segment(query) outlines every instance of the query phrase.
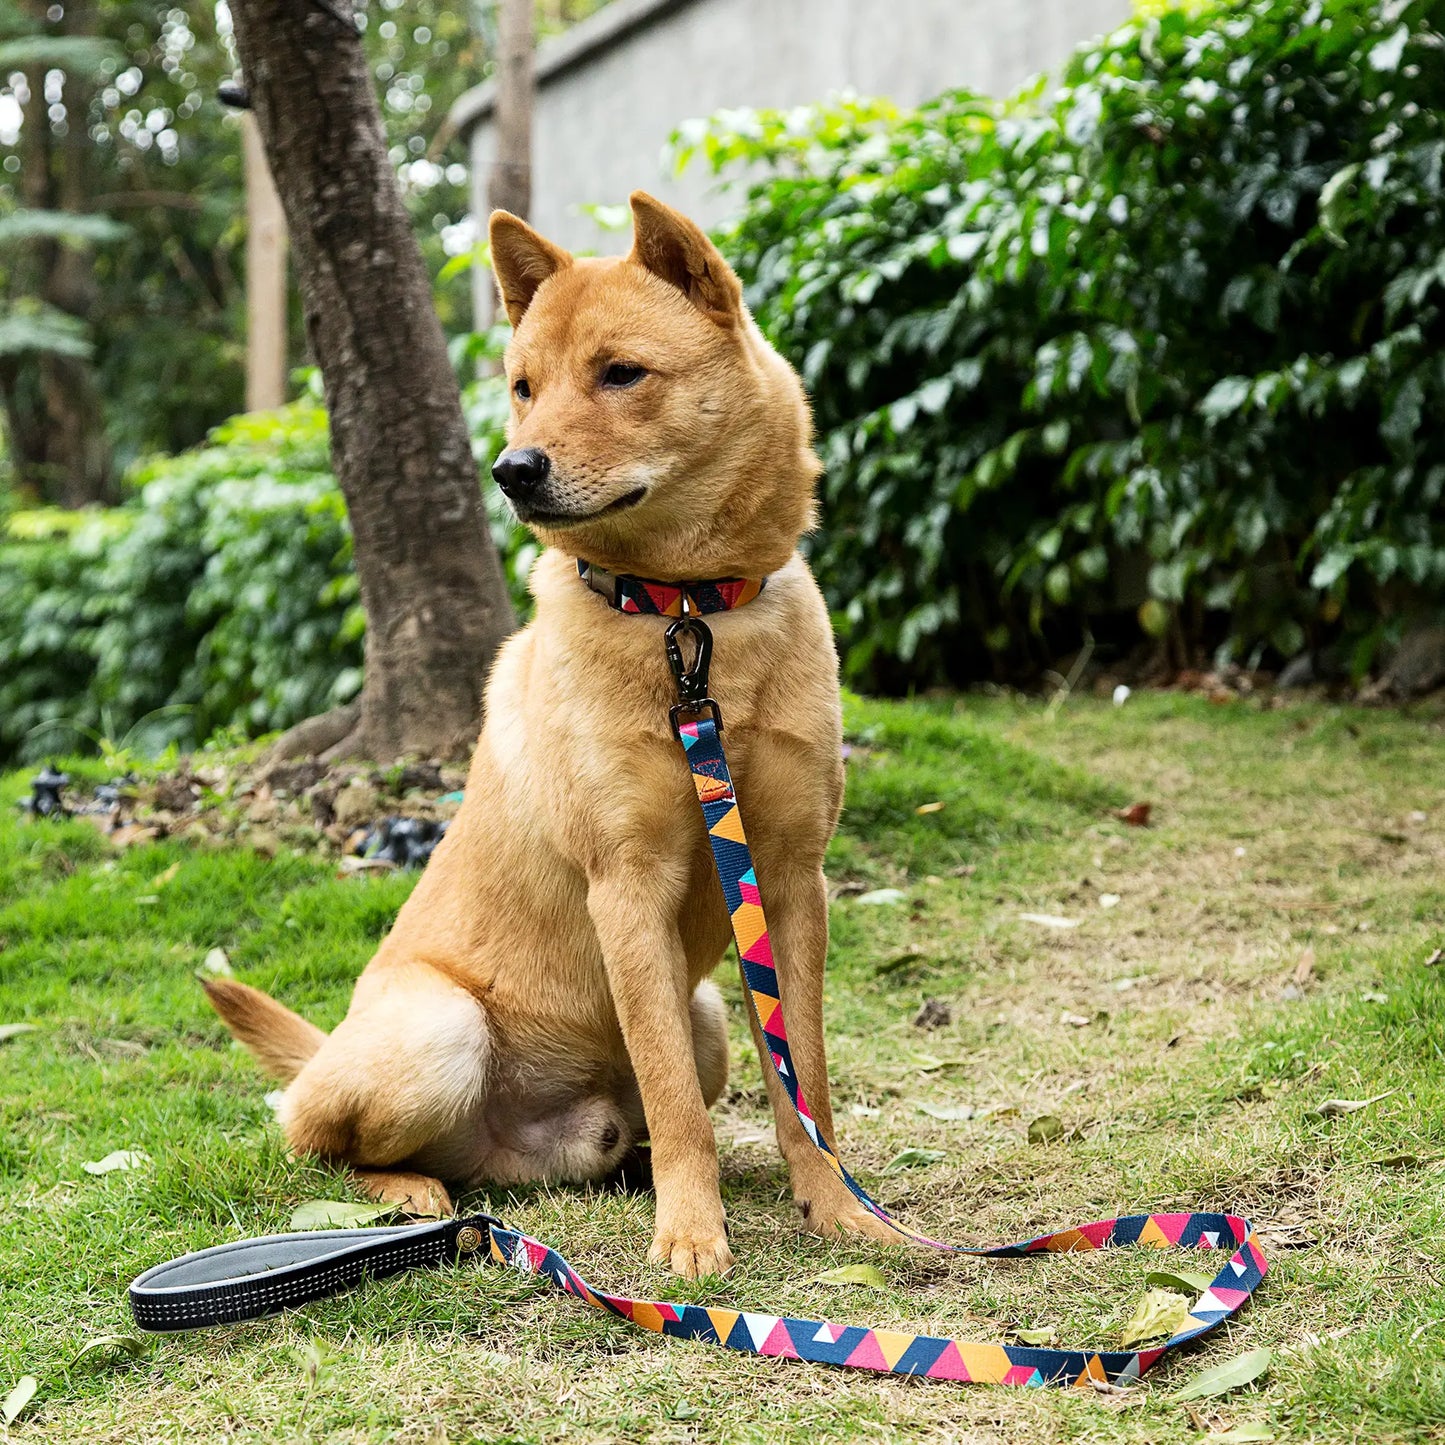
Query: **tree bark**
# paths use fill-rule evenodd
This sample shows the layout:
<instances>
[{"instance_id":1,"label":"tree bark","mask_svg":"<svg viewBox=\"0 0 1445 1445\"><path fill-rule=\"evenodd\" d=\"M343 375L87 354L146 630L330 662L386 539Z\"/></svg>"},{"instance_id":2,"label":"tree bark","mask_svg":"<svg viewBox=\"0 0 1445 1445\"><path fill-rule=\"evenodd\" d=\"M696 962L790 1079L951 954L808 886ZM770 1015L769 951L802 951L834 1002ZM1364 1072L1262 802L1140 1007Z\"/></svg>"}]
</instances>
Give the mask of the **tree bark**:
<instances>
[{"instance_id":1,"label":"tree bark","mask_svg":"<svg viewBox=\"0 0 1445 1445\"><path fill-rule=\"evenodd\" d=\"M247 339L246 344L246 411L267 411L281 406L286 399L288 326L287 321L287 248L285 219L268 166L255 118L249 111L241 115L247 217L246 264Z\"/></svg>"},{"instance_id":2,"label":"tree bark","mask_svg":"<svg viewBox=\"0 0 1445 1445\"><path fill-rule=\"evenodd\" d=\"M423 260L399 192L366 59L347 0L231 0L235 39L249 93L287 220L309 340L324 377L336 474L348 506L361 593L368 620L365 679L357 728L332 752L388 760L405 755L462 756L476 736L485 671L515 621L496 551L487 528L470 442Z\"/></svg>"},{"instance_id":3,"label":"tree bark","mask_svg":"<svg viewBox=\"0 0 1445 1445\"><path fill-rule=\"evenodd\" d=\"M497 88L494 118L494 151L487 191L488 207L493 210L505 210L527 220L531 201L531 139L534 84L533 59L535 44L534 0L498 0L498 51L495 75ZM495 284L484 289L484 326L495 320L497 301Z\"/></svg>"},{"instance_id":4,"label":"tree bark","mask_svg":"<svg viewBox=\"0 0 1445 1445\"><path fill-rule=\"evenodd\" d=\"M531 142L535 24L533 0L499 0L498 53L496 69L497 95L495 114L496 147L487 198L492 209L505 209L526 220L531 208Z\"/></svg>"}]
</instances>

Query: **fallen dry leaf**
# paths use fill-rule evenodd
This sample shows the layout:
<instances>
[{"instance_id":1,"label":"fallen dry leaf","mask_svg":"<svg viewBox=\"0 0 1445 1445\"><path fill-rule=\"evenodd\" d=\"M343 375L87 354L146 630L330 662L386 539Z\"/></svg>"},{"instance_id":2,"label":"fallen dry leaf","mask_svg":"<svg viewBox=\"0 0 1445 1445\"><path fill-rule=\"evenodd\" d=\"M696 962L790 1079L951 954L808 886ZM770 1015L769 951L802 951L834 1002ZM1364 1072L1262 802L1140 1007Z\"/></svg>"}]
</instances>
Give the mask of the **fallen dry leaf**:
<instances>
[{"instance_id":1,"label":"fallen dry leaf","mask_svg":"<svg viewBox=\"0 0 1445 1445\"><path fill-rule=\"evenodd\" d=\"M926 1167L938 1162L946 1157L946 1151L912 1147L900 1151L880 1172L886 1175L897 1173L913 1168Z\"/></svg>"},{"instance_id":2,"label":"fallen dry leaf","mask_svg":"<svg viewBox=\"0 0 1445 1445\"><path fill-rule=\"evenodd\" d=\"M201 965L201 972L208 975L218 977L233 977L233 972L228 955L224 949L217 947L209 950Z\"/></svg>"},{"instance_id":3,"label":"fallen dry leaf","mask_svg":"<svg viewBox=\"0 0 1445 1445\"><path fill-rule=\"evenodd\" d=\"M1438 948L1425 960L1425 967L1432 967L1440 964L1445 957L1445 950Z\"/></svg>"},{"instance_id":4,"label":"fallen dry leaf","mask_svg":"<svg viewBox=\"0 0 1445 1445\"><path fill-rule=\"evenodd\" d=\"M19 1416L35 1395L39 1387L37 1377L24 1374L7 1394L0 1406L0 1423L7 1427Z\"/></svg>"},{"instance_id":5,"label":"fallen dry leaf","mask_svg":"<svg viewBox=\"0 0 1445 1445\"><path fill-rule=\"evenodd\" d=\"M857 1285L878 1289L887 1288L887 1279L876 1266L868 1264L855 1264L842 1266L812 1277L804 1282L834 1285Z\"/></svg>"},{"instance_id":6,"label":"fallen dry leaf","mask_svg":"<svg viewBox=\"0 0 1445 1445\"><path fill-rule=\"evenodd\" d=\"M136 1169L149 1162L149 1156L140 1150L117 1150L111 1152L98 1161L90 1161L82 1163L82 1167L88 1174L101 1175L120 1170L131 1170Z\"/></svg>"},{"instance_id":7,"label":"fallen dry leaf","mask_svg":"<svg viewBox=\"0 0 1445 1445\"><path fill-rule=\"evenodd\" d=\"M868 891L856 897L855 902L860 905L873 906L893 906L907 901L907 895L901 890L894 888L882 888Z\"/></svg>"},{"instance_id":8,"label":"fallen dry leaf","mask_svg":"<svg viewBox=\"0 0 1445 1445\"><path fill-rule=\"evenodd\" d=\"M1115 811L1114 816L1129 826L1140 827L1149 827L1152 808L1151 802L1138 802L1127 807Z\"/></svg>"},{"instance_id":9,"label":"fallen dry leaf","mask_svg":"<svg viewBox=\"0 0 1445 1445\"><path fill-rule=\"evenodd\" d=\"M1179 1270L1181 1271L1155 1271L1146 1275L1146 1284L1152 1287L1174 1291L1183 1294L1198 1294L1209 1288L1213 1281L1213 1275Z\"/></svg>"},{"instance_id":10,"label":"fallen dry leaf","mask_svg":"<svg viewBox=\"0 0 1445 1445\"><path fill-rule=\"evenodd\" d=\"M973 1119L977 1113L974 1107L969 1105L948 1105L942 1106L929 1103L918 1104L919 1111L936 1120L947 1122L967 1121ZM871 1114L876 1115L879 1111L874 1109Z\"/></svg>"},{"instance_id":11,"label":"fallen dry leaf","mask_svg":"<svg viewBox=\"0 0 1445 1445\"><path fill-rule=\"evenodd\" d=\"M351 1228L369 1225L386 1216L398 1212L398 1204L388 1202L374 1203L359 1203L342 1201L310 1200L302 1203L294 1210L290 1222L291 1231L304 1232L335 1228Z\"/></svg>"},{"instance_id":12,"label":"fallen dry leaf","mask_svg":"<svg viewBox=\"0 0 1445 1445\"><path fill-rule=\"evenodd\" d=\"M72 1366L88 1355L104 1352L112 1352L134 1359L139 1359L146 1353L148 1346L145 1340L133 1335L117 1334L101 1336L88 1340L79 1350L72 1361Z\"/></svg>"},{"instance_id":13,"label":"fallen dry leaf","mask_svg":"<svg viewBox=\"0 0 1445 1445\"><path fill-rule=\"evenodd\" d=\"M936 813L942 811L946 805L945 801L937 800L919 805L915 810L916 814L920 816L924 816Z\"/></svg>"},{"instance_id":14,"label":"fallen dry leaf","mask_svg":"<svg viewBox=\"0 0 1445 1445\"><path fill-rule=\"evenodd\" d=\"M1024 1344L1039 1347L1057 1346L1059 1339L1059 1332L1055 1326L1043 1326L1036 1328L1017 1328L1014 1332L1019 1341Z\"/></svg>"},{"instance_id":15,"label":"fallen dry leaf","mask_svg":"<svg viewBox=\"0 0 1445 1445\"><path fill-rule=\"evenodd\" d=\"M1315 961L1315 954L1312 947L1306 947L1296 964L1293 973L1294 982L1300 986L1304 986L1312 978Z\"/></svg>"},{"instance_id":16,"label":"fallen dry leaf","mask_svg":"<svg viewBox=\"0 0 1445 1445\"><path fill-rule=\"evenodd\" d=\"M1053 929L1072 929L1079 926L1080 920L1072 919L1056 915L1037 913L1023 913L1019 915L1020 920Z\"/></svg>"},{"instance_id":17,"label":"fallen dry leaf","mask_svg":"<svg viewBox=\"0 0 1445 1445\"><path fill-rule=\"evenodd\" d=\"M1251 1351L1202 1372L1188 1385L1167 1398L1178 1402L1215 1397L1251 1383L1265 1373L1271 1362L1271 1352L1265 1349Z\"/></svg>"},{"instance_id":18,"label":"fallen dry leaf","mask_svg":"<svg viewBox=\"0 0 1445 1445\"><path fill-rule=\"evenodd\" d=\"M1153 1340L1169 1338L1186 1328L1190 1320L1189 1307L1190 1301L1186 1296L1169 1289L1150 1288L1139 1303L1133 1316L1122 1328L1120 1336L1121 1347L1125 1349Z\"/></svg>"},{"instance_id":19,"label":"fallen dry leaf","mask_svg":"<svg viewBox=\"0 0 1445 1445\"><path fill-rule=\"evenodd\" d=\"M1363 1100L1329 1099L1323 1101L1312 1112L1321 1118L1327 1118L1357 1112L1399 1092L1397 1088Z\"/></svg>"},{"instance_id":20,"label":"fallen dry leaf","mask_svg":"<svg viewBox=\"0 0 1445 1445\"><path fill-rule=\"evenodd\" d=\"M1062 1137L1065 1132L1063 1123L1057 1116L1047 1115L1036 1118L1029 1123L1027 1131L1028 1141L1033 1144L1047 1143Z\"/></svg>"},{"instance_id":21,"label":"fallen dry leaf","mask_svg":"<svg viewBox=\"0 0 1445 1445\"><path fill-rule=\"evenodd\" d=\"M0 1044L12 1038L37 1030L38 1026L27 1022L19 1022L0 1025Z\"/></svg>"}]
</instances>

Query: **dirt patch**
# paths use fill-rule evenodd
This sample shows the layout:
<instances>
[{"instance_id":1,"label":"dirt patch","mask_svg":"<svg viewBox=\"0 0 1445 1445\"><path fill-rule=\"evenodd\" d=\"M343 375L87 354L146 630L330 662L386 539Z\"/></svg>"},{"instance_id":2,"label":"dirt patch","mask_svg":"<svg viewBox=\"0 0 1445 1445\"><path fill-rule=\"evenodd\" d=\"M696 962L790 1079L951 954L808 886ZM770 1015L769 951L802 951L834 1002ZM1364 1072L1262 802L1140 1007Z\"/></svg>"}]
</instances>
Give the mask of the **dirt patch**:
<instances>
[{"instance_id":1,"label":"dirt patch","mask_svg":"<svg viewBox=\"0 0 1445 1445\"><path fill-rule=\"evenodd\" d=\"M80 784L49 771L37 776L29 812L35 817L73 817L90 822L120 849L169 837L247 846L270 857L283 848L337 858L354 870L421 866L461 804L465 771L430 761L389 768L352 764L323 765L312 760L263 769L190 760L172 772L141 778L129 773L97 784Z\"/></svg>"}]
</instances>

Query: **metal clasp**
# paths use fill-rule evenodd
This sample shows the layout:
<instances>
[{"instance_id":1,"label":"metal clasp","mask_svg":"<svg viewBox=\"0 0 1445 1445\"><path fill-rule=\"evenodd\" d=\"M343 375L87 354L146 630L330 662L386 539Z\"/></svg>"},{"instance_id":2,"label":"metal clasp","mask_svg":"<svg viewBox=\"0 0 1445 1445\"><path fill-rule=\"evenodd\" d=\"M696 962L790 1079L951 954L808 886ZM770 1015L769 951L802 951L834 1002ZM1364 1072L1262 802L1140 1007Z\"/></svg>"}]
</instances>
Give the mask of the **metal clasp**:
<instances>
[{"instance_id":1,"label":"metal clasp","mask_svg":"<svg viewBox=\"0 0 1445 1445\"><path fill-rule=\"evenodd\" d=\"M488 1214L470 1215L461 1222L461 1226L456 1232L454 1243L458 1256L464 1257L475 1253L487 1244L491 1227L505 1228L503 1222L495 1216Z\"/></svg>"},{"instance_id":2,"label":"metal clasp","mask_svg":"<svg viewBox=\"0 0 1445 1445\"><path fill-rule=\"evenodd\" d=\"M670 709L669 716L674 732L679 731L683 714L710 711L718 731L722 730L721 712L715 700L709 696L709 675L713 641L711 630L701 617L692 613L685 589L682 598L683 615L668 626L665 635L666 654L676 683L679 701ZM681 640L688 636L695 645L690 666L684 657Z\"/></svg>"}]
</instances>

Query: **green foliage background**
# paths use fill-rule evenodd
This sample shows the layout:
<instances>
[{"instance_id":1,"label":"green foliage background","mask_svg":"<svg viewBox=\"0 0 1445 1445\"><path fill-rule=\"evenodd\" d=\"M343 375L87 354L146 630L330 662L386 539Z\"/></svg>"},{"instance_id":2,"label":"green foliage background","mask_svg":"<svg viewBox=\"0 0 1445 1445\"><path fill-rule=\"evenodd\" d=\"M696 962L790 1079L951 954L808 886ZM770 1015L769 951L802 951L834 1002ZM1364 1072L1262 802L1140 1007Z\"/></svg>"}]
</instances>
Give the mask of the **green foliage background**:
<instances>
[{"instance_id":1,"label":"green foliage background","mask_svg":"<svg viewBox=\"0 0 1445 1445\"><path fill-rule=\"evenodd\" d=\"M1074 57L1054 98L1035 92L1003 105L958 91L914 112L850 101L799 112L734 113L676 138L680 164L698 158L727 175L743 169L746 206L722 239L762 326L801 369L814 395L826 466L824 516L811 556L833 605L849 676L875 688L959 680L1046 663L1095 627L1126 647L1144 632L1166 640L1177 663L1205 656L1272 661L1342 639L1356 671L1411 618L1445 600L1445 360L1442 355L1445 7L1440 0L1242 0L1148 13Z\"/></svg>"},{"instance_id":2,"label":"green foliage background","mask_svg":"<svg viewBox=\"0 0 1445 1445\"><path fill-rule=\"evenodd\" d=\"M1305 648L1332 649L1357 673L1407 624L1445 604L1445 353L1440 302L1445 285L1445 0L1233 0L1147 13L1072 59L1060 90L998 102L954 92L914 112L856 100L785 113L736 113L678 136L679 157L744 177L741 219L722 237L761 324L801 369L814 395L826 470L822 526L809 545L832 605L849 680L880 690L1021 673L1093 635L1119 651L1151 638L1181 664L1208 656L1277 662ZM199 450L139 467L124 507L84 516L19 513L0 547L0 753L36 754L57 745L62 722L118 739L139 720L156 741L279 728L352 695L359 686L364 626L314 389L281 414L226 423ZM465 404L482 464L500 447L506 399L491 381L469 387ZM494 527L520 605L533 548L488 489Z\"/></svg>"},{"instance_id":3,"label":"green foliage background","mask_svg":"<svg viewBox=\"0 0 1445 1445\"><path fill-rule=\"evenodd\" d=\"M86 738L154 750L173 742L191 746L224 729L243 737L283 728L354 696L361 687L365 620L359 600L344 502L330 470L326 419L313 375L306 397L277 412L239 416L215 430L204 447L140 467L129 480L130 497L122 507L96 512L31 511L13 514L0 547L0 755L27 758L73 749ZM486 463L500 448L506 398L495 381L469 387L467 405L479 458ZM497 497L492 522L515 592L520 594L529 545Z\"/></svg>"},{"instance_id":4,"label":"green foliage background","mask_svg":"<svg viewBox=\"0 0 1445 1445\"><path fill-rule=\"evenodd\" d=\"M26 335L0 333L0 357L56 346L58 323L95 360L109 442L121 469L152 453L191 447L243 404L245 207L239 117L217 100L217 88L237 73L227 14L212 3L180 7L171 0L94 0L83 35L63 3L48 7L0 0L0 97L18 104L26 119L16 135L0 136L0 314L29 324ZM358 0L357 8L394 163L428 263L436 275L448 259L443 235L466 216L470 200L459 148L436 145L443 121L454 100L488 74L496 43L494 0ZM67 236L93 243L94 301L83 318L50 315L46 332L38 331L24 247L5 228L21 225L38 184L36 146L26 143L25 126L46 126L55 140L83 125L87 135L84 213L64 213ZM437 307L450 334L465 333L472 324L468 279L446 275L437 286ZM539 34L566 29L606 0L538 0ZM299 303L292 302L292 357L305 354ZM86 224L109 226L100 234L83 235ZM40 85L55 87L49 107Z\"/></svg>"}]
</instances>

